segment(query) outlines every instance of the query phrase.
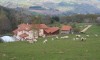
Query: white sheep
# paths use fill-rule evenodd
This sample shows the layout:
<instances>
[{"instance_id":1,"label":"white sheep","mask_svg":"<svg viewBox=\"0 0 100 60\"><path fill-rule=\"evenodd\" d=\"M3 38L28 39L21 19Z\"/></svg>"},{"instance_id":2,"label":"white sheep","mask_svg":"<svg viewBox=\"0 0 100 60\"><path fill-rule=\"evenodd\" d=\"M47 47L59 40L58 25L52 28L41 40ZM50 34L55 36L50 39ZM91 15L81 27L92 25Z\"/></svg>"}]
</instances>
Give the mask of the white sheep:
<instances>
[{"instance_id":1,"label":"white sheep","mask_svg":"<svg viewBox=\"0 0 100 60\"><path fill-rule=\"evenodd\" d=\"M54 38L51 39L54 40Z\"/></svg>"},{"instance_id":2,"label":"white sheep","mask_svg":"<svg viewBox=\"0 0 100 60\"><path fill-rule=\"evenodd\" d=\"M96 37L99 37L97 36L99 35L95 34Z\"/></svg>"},{"instance_id":3,"label":"white sheep","mask_svg":"<svg viewBox=\"0 0 100 60\"><path fill-rule=\"evenodd\" d=\"M33 43L33 40L30 40L27 42L32 43Z\"/></svg>"},{"instance_id":4,"label":"white sheep","mask_svg":"<svg viewBox=\"0 0 100 60\"><path fill-rule=\"evenodd\" d=\"M82 41L85 39L82 37L81 40Z\"/></svg>"},{"instance_id":5,"label":"white sheep","mask_svg":"<svg viewBox=\"0 0 100 60\"><path fill-rule=\"evenodd\" d=\"M81 36L81 41L83 41L87 39L83 37L82 38Z\"/></svg>"},{"instance_id":6,"label":"white sheep","mask_svg":"<svg viewBox=\"0 0 100 60\"><path fill-rule=\"evenodd\" d=\"M69 38L69 36L64 36L65 38Z\"/></svg>"},{"instance_id":7,"label":"white sheep","mask_svg":"<svg viewBox=\"0 0 100 60\"><path fill-rule=\"evenodd\" d=\"M46 38L43 42L43 43L47 43L47 39Z\"/></svg>"},{"instance_id":8,"label":"white sheep","mask_svg":"<svg viewBox=\"0 0 100 60\"><path fill-rule=\"evenodd\" d=\"M64 37L60 37L63 38L69 38L69 36L62 36Z\"/></svg>"},{"instance_id":9,"label":"white sheep","mask_svg":"<svg viewBox=\"0 0 100 60\"><path fill-rule=\"evenodd\" d=\"M79 40L79 38L75 38L75 40Z\"/></svg>"},{"instance_id":10,"label":"white sheep","mask_svg":"<svg viewBox=\"0 0 100 60\"><path fill-rule=\"evenodd\" d=\"M88 37L89 37L89 35L85 35Z\"/></svg>"},{"instance_id":11,"label":"white sheep","mask_svg":"<svg viewBox=\"0 0 100 60\"><path fill-rule=\"evenodd\" d=\"M37 40L35 39L32 41L37 42Z\"/></svg>"},{"instance_id":12,"label":"white sheep","mask_svg":"<svg viewBox=\"0 0 100 60\"><path fill-rule=\"evenodd\" d=\"M62 37L60 38L65 38L63 37Z\"/></svg>"},{"instance_id":13,"label":"white sheep","mask_svg":"<svg viewBox=\"0 0 100 60\"><path fill-rule=\"evenodd\" d=\"M76 35L76 37L81 37L81 35Z\"/></svg>"},{"instance_id":14,"label":"white sheep","mask_svg":"<svg viewBox=\"0 0 100 60\"><path fill-rule=\"evenodd\" d=\"M58 39L58 36L55 37Z\"/></svg>"}]
</instances>

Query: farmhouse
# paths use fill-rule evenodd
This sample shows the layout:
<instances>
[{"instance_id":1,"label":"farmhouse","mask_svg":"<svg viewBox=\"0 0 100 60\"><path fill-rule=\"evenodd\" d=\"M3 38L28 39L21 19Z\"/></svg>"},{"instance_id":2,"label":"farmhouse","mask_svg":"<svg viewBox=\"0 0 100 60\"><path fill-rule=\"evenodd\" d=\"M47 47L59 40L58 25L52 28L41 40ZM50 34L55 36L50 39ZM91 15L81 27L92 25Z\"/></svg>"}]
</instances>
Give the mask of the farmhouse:
<instances>
[{"instance_id":1,"label":"farmhouse","mask_svg":"<svg viewBox=\"0 0 100 60\"><path fill-rule=\"evenodd\" d=\"M45 34L44 35L44 30L48 28L48 26L44 24L34 24L33 27L38 30L38 35L40 36L44 36Z\"/></svg>"},{"instance_id":2,"label":"farmhouse","mask_svg":"<svg viewBox=\"0 0 100 60\"><path fill-rule=\"evenodd\" d=\"M18 25L18 28L17 29L13 31L14 35L14 37L15 37L20 40L27 40L25 39L30 40L35 40L33 39L38 38L38 34L36 30L35 29L33 33L32 25L30 24L23 24L25 23Z\"/></svg>"},{"instance_id":3,"label":"farmhouse","mask_svg":"<svg viewBox=\"0 0 100 60\"><path fill-rule=\"evenodd\" d=\"M61 34L68 34L72 32L72 27L71 26L63 25L61 28Z\"/></svg>"},{"instance_id":4,"label":"farmhouse","mask_svg":"<svg viewBox=\"0 0 100 60\"><path fill-rule=\"evenodd\" d=\"M17 29L13 31L14 35L14 37L15 37L20 40L34 40L39 37L43 37L49 35L55 35L59 34L60 30L59 27L48 27L47 25L43 24L23 24L25 23L18 25L18 28ZM73 27L69 26L63 25L65 26L62 26L61 30L61 34L67 34L71 33L72 29L72 28Z\"/></svg>"},{"instance_id":5,"label":"farmhouse","mask_svg":"<svg viewBox=\"0 0 100 60\"><path fill-rule=\"evenodd\" d=\"M59 28L57 27L50 27L46 29L45 28L44 33L46 35L55 35L59 34Z\"/></svg>"}]
</instances>

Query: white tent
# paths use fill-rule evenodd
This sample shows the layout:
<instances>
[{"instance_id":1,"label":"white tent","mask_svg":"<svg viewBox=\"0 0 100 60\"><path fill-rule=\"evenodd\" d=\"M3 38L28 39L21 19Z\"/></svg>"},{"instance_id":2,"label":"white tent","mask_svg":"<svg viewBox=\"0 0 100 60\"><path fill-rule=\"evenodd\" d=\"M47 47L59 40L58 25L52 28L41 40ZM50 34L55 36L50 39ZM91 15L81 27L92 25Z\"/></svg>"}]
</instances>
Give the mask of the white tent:
<instances>
[{"instance_id":1,"label":"white tent","mask_svg":"<svg viewBox=\"0 0 100 60\"><path fill-rule=\"evenodd\" d=\"M4 41L2 42L12 42L16 41L16 39L10 36L4 36L0 38Z\"/></svg>"}]
</instances>

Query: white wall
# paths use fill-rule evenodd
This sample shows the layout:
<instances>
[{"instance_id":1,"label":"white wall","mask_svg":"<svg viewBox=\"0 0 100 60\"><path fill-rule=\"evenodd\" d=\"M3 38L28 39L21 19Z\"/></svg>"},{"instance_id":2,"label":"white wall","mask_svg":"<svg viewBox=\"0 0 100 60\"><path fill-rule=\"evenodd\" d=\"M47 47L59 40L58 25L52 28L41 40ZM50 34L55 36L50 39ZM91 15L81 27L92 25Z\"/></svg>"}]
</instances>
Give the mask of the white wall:
<instances>
[{"instance_id":1,"label":"white wall","mask_svg":"<svg viewBox=\"0 0 100 60\"><path fill-rule=\"evenodd\" d=\"M44 30L43 29L39 29L39 36L43 36L44 34Z\"/></svg>"},{"instance_id":2,"label":"white wall","mask_svg":"<svg viewBox=\"0 0 100 60\"><path fill-rule=\"evenodd\" d=\"M33 31L33 30L28 31L22 30L24 31L18 31L16 37L17 39L22 40L23 40L22 36L21 38L20 35L25 33L29 35L30 36L25 37L25 39L32 39L32 41L35 37L39 38L37 37L38 35L36 31L35 30L35 35Z\"/></svg>"},{"instance_id":3,"label":"white wall","mask_svg":"<svg viewBox=\"0 0 100 60\"><path fill-rule=\"evenodd\" d=\"M71 32L69 31L61 31L61 34L69 34Z\"/></svg>"}]
</instances>

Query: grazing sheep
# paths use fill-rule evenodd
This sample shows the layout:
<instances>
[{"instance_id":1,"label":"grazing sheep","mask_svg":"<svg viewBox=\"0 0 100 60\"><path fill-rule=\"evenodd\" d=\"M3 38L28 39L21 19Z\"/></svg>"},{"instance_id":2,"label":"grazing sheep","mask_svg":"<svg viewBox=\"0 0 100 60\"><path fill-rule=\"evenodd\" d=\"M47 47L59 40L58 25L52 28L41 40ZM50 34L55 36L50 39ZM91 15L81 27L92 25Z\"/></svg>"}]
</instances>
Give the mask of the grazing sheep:
<instances>
[{"instance_id":1,"label":"grazing sheep","mask_svg":"<svg viewBox=\"0 0 100 60\"><path fill-rule=\"evenodd\" d=\"M85 39L82 37L81 40L82 41Z\"/></svg>"},{"instance_id":2,"label":"grazing sheep","mask_svg":"<svg viewBox=\"0 0 100 60\"><path fill-rule=\"evenodd\" d=\"M33 43L33 40L30 40L27 42L32 43Z\"/></svg>"},{"instance_id":3,"label":"grazing sheep","mask_svg":"<svg viewBox=\"0 0 100 60\"><path fill-rule=\"evenodd\" d=\"M75 40L79 40L79 38L75 38Z\"/></svg>"},{"instance_id":4,"label":"grazing sheep","mask_svg":"<svg viewBox=\"0 0 100 60\"><path fill-rule=\"evenodd\" d=\"M55 37L58 39L58 36Z\"/></svg>"},{"instance_id":5,"label":"grazing sheep","mask_svg":"<svg viewBox=\"0 0 100 60\"><path fill-rule=\"evenodd\" d=\"M64 36L65 38L69 38L69 36Z\"/></svg>"},{"instance_id":6,"label":"grazing sheep","mask_svg":"<svg viewBox=\"0 0 100 60\"><path fill-rule=\"evenodd\" d=\"M64 37L60 37L63 38L69 38L69 36L62 36Z\"/></svg>"},{"instance_id":7,"label":"grazing sheep","mask_svg":"<svg viewBox=\"0 0 100 60\"><path fill-rule=\"evenodd\" d=\"M81 41L85 41L87 39L83 37L82 36Z\"/></svg>"},{"instance_id":8,"label":"grazing sheep","mask_svg":"<svg viewBox=\"0 0 100 60\"><path fill-rule=\"evenodd\" d=\"M6 56L6 54L3 54L3 56Z\"/></svg>"},{"instance_id":9,"label":"grazing sheep","mask_svg":"<svg viewBox=\"0 0 100 60\"><path fill-rule=\"evenodd\" d=\"M97 36L99 35L95 34L96 37L99 37Z\"/></svg>"},{"instance_id":10,"label":"grazing sheep","mask_svg":"<svg viewBox=\"0 0 100 60\"><path fill-rule=\"evenodd\" d=\"M88 37L89 37L89 35L85 35Z\"/></svg>"},{"instance_id":11,"label":"grazing sheep","mask_svg":"<svg viewBox=\"0 0 100 60\"><path fill-rule=\"evenodd\" d=\"M76 37L81 37L81 35L76 35Z\"/></svg>"},{"instance_id":12,"label":"grazing sheep","mask_svg":"<svg viewBox=\"0 0 100 60\"><path fill-rule=\"evenodd\" d=\"M54 38L51 39L54 40Z\"/></svg>"},{"instance_id":13,"label":"grazing sheep","mask_svg":"<svg viewBox=\"0 0 100 60\"><path fill-rule=\"evenodd\" d=\"M63 37L62 37L60 38L65 38Z\"/></svg>"},{"instance_id":14,"label":"grazing sheep","mask_svg":"<svg viewBox=\"0 0 100 60\"><path fill-rule=\"evenodd\" d=\"M16 60L16 57L12 57L11 60Z\"/></svg>"},{"instance_id":15,"label":"grazing sheep","mask_svg":"<svg viewBox=\"0 0 100 60\"><path fill-rule=\"evenodd\" d=\"M36 38L35 40L34 38L34 42L37 42Z\"/></svg>"},{"instance_id":16,"label":"grazing sheep","mask_svg":"<svg viewBox=\"0 0 100 60\"><path fill-rule=\"evenodd\" d=\"M46 38L43 42L43 43L47 43L47 39Z\"/></svg>"}]
</instances>

